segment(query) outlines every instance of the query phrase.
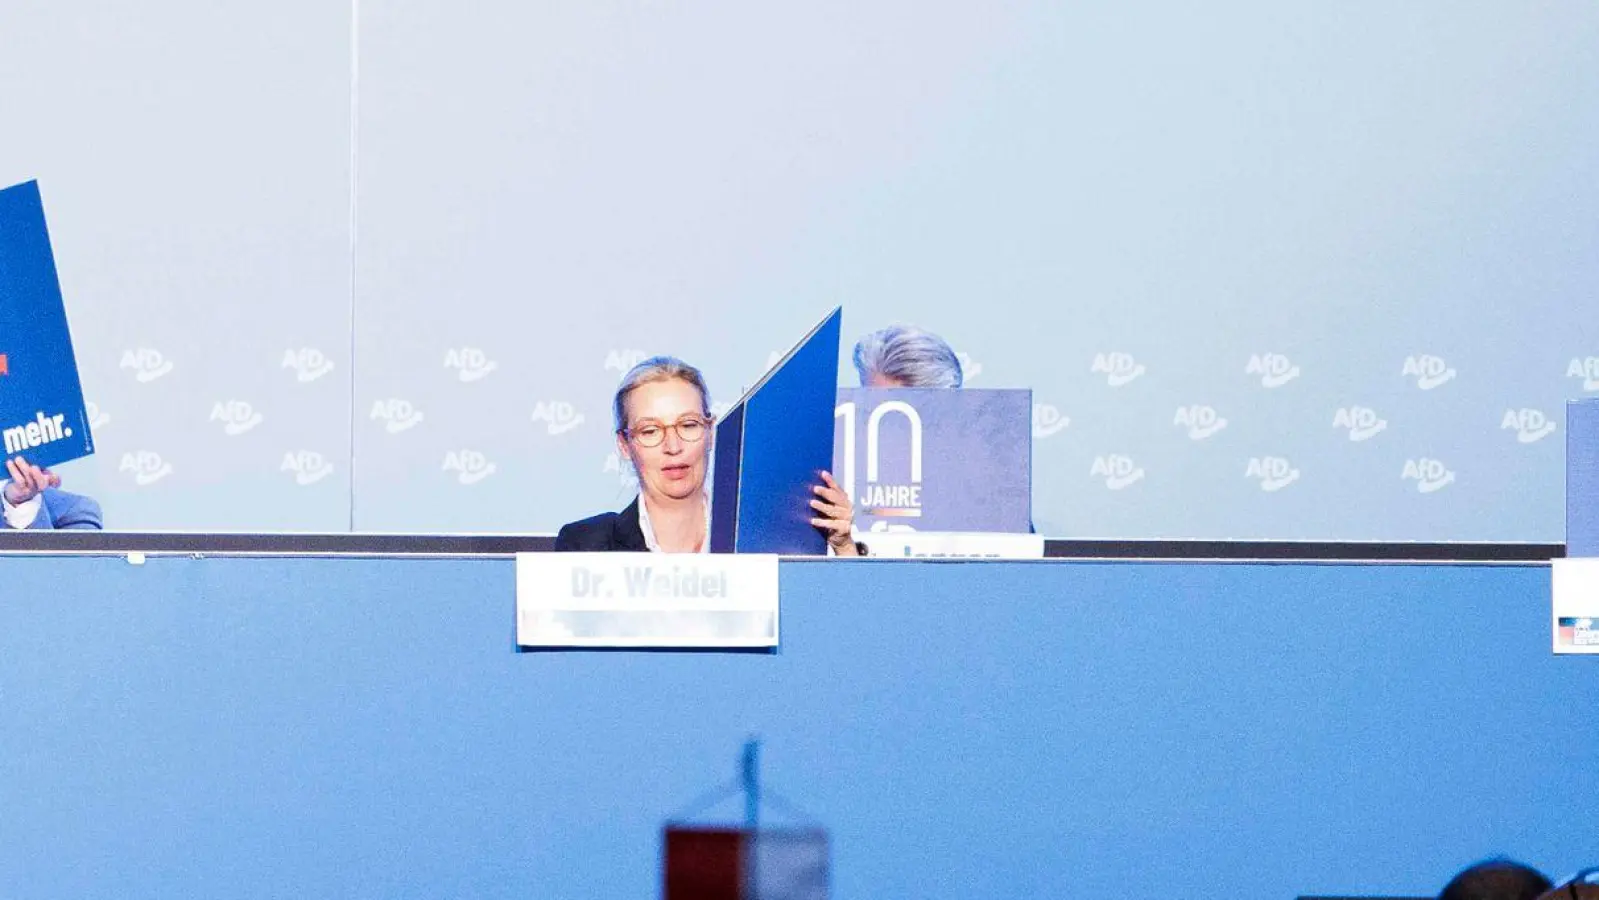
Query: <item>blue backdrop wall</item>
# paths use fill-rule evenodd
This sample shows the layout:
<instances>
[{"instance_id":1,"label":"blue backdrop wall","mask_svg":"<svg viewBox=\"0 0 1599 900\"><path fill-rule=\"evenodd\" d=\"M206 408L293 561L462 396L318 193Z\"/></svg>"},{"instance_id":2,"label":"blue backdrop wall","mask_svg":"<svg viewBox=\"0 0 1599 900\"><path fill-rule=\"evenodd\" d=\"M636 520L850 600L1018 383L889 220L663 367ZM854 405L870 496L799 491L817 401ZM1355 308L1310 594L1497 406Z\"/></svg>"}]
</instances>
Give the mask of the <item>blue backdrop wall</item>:
<instances>
[{"instance_id":1,"label":"blue backdrop wall","mask_svg":"<svg viewBox=\"0 0 1599 900\"><path fill-rule=\"evenodd\" d=\"M1240 0L1130 3L659 3L642 0L372 4L287 0L262 7L20 1L0 33L0 182L41 179L102 453L62 474L104 501L114 528L541 532L629 498L608 437L606 405L619 373L643 354L673 352L704 366L719 401L730 400L823 311L843 303L850 336L903 319L943 332L966 357L970 385L1035 388L1035 520L1045 534L1086 537L1560 540L1562 400L1599 393L1599 105L1599 9L1594 4Z\"/></svg>"}]
</instances>

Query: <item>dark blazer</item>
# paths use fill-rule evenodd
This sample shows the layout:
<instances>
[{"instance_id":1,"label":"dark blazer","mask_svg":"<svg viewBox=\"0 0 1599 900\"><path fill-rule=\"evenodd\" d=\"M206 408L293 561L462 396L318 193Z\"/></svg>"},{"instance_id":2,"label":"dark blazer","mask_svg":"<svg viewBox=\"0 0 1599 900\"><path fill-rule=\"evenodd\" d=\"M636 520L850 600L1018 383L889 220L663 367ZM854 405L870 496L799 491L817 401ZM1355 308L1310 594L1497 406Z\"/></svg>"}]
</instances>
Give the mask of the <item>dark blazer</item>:
<instances>
[{"instance_id":1,"label":"dark blazer","mask_svg":"<svg viewBox=\"0 0 1599 900\"><path fill-rule=\"evenodd\" d=\"M635 500L620 513L607 512L561 526L555 541L555 551L589 552L622 551L647 552L648 548L639 521L639 499Z\"/></svg>"}]
</instances>

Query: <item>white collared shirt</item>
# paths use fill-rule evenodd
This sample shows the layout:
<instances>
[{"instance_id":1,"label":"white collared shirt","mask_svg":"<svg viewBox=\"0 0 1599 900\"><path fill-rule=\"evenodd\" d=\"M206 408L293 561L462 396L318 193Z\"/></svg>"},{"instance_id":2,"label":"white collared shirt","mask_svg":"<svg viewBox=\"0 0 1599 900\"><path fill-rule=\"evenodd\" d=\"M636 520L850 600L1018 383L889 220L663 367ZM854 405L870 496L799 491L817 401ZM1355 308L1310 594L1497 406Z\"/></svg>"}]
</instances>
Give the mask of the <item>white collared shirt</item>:
<instances>
[{"instance_id":1,"label":"white collared shirt","mask_svg":"<svg viewBox=\"0 0 1599 900\"><path fill-rule=\"evenodd\" d=\"M637 499L640 526L647 547L650 552L663 552L656 538L649 516L647 504L641 493ZM704 496L705 520L705 533L700 549L696 552L709 554L711 516L710 515L710 498L708 490Z\"/></svg>"},{"instance_id":2,"label":"white collared shirt","mask_svg":"<svg viewBox=\"0 0 1599 900\"><path fill-rule=\"evenodd\" d=\"M35 496L19 505L14 505L4 496L4 490L0 488L0 508L3 508L3 514L6 526L13 529L24 530L30 527L40 513L42 506L42 493Z\"/></svg>"}]
</instances>

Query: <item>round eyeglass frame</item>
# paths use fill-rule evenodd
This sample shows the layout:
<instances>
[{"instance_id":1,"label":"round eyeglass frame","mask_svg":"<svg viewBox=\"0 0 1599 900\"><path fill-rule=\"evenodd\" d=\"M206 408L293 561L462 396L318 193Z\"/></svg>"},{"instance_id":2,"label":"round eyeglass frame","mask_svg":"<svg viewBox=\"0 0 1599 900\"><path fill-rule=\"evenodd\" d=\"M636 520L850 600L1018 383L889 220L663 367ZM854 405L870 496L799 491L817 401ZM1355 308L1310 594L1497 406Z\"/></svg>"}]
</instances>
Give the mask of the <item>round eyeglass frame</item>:
<instances>
[{"instance_id":1,"label":"round eyeglass frame","mask_svg":"<svg viewBox=\"0 0 1599 900\"><path fill-rule=\"evenodd\" d=\"M626 428L620 429L619 433L627 439L637 442L639 446L646 448L658 447L664 442L669 429L684 443L697 443L703 440L705 432L713 424L709 418L687 417L672 423L660 423L660 432L656 440L650 442L640 436L636 429ZM702 432L696 437L687 437L681 429L684 424L698 425Z\"/></svg>"}]
</instances>

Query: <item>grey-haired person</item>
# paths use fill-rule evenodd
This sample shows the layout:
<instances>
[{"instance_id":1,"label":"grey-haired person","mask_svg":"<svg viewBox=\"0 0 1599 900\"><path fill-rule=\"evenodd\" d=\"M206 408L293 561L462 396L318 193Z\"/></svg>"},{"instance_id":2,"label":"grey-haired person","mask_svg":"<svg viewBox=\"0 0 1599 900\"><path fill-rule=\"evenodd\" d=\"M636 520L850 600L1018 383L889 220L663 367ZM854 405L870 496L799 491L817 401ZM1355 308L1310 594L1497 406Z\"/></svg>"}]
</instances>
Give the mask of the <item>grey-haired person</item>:
<instances>
[{"instance_id":1,"label":"grey-haired person","mask_svg":"<svg viewBox=\"0 0 1599 900\"><path fill-rule=\"evenodd\" d=\"M913 326L897 325L864 335L854 346L853 359L862 386L872 388L961 388L963 381L963 372L959 358L949 344L937 335Z\"/></svg>"}]
</instances>

